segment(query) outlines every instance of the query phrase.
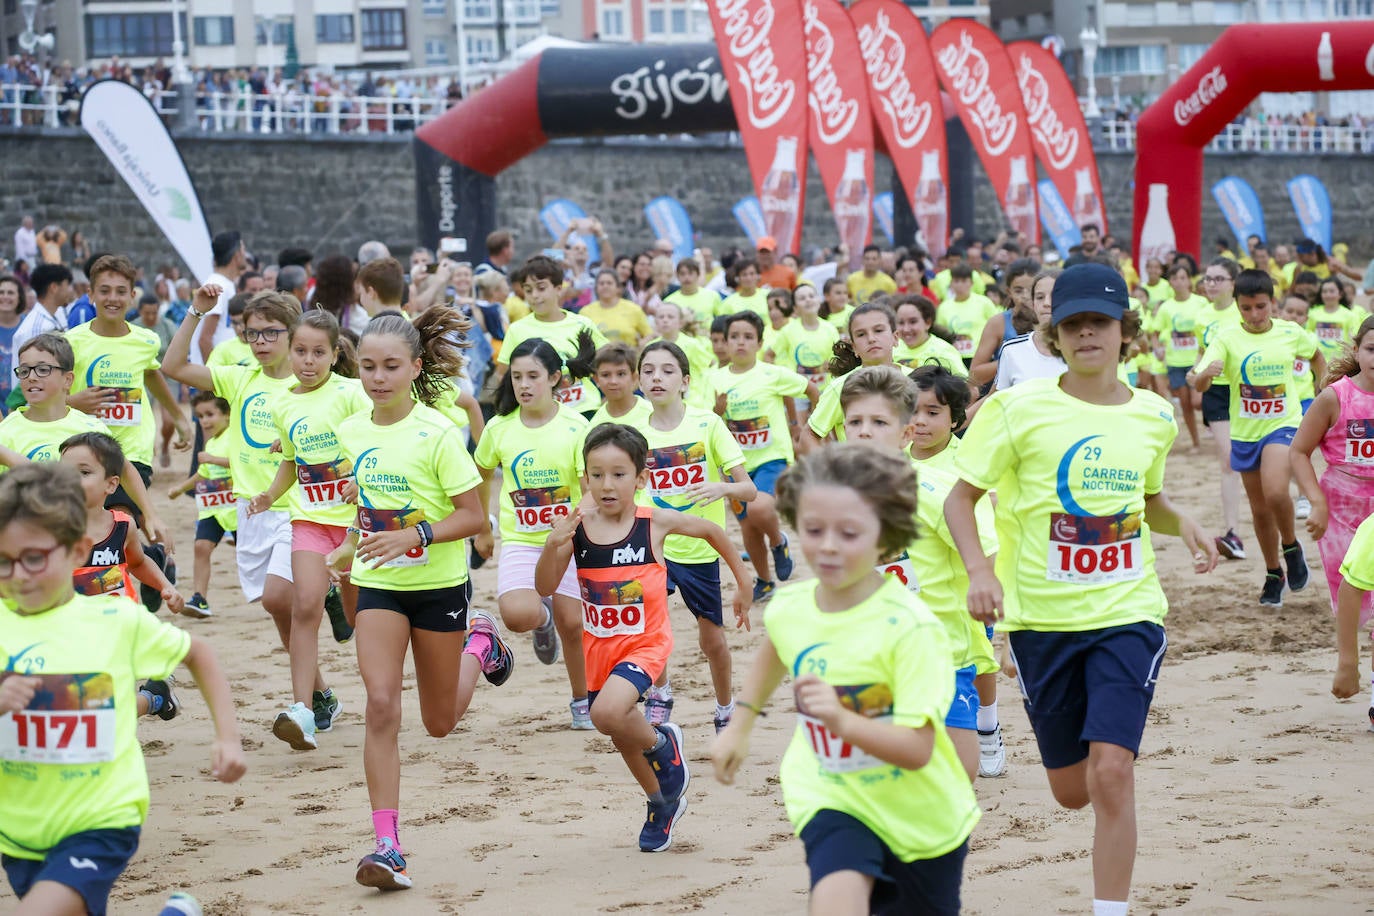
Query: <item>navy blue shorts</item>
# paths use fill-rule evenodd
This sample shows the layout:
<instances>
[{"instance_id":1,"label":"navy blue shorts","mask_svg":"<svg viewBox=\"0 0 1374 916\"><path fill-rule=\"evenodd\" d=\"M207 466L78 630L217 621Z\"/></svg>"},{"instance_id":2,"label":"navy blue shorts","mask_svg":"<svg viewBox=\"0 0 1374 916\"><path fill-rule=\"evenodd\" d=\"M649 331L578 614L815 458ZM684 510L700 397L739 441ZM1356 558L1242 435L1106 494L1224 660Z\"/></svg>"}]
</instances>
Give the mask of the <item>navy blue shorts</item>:
<instances>
[{"instance_id":1,"label":"navy blue shorts","mask_svg":"<svg viewBox=\"0 0 1374 916\"><path fill-rule=\"evenodd\" d=\"M1054 769L1071 766L1087 758L1090 742L1103 742L1123 747L1137 754L1160 667L1168 645L1164 627L1147 621L1132 624L1079 632L1011 631L1009 641L1027 713L1034 731L1044 767Z\"/></svg>"},{"instance_id":2,"label":"navy blue shorts","mask_svg":"<svg viewBox=\"0 0 1374 916\"><path fill-rule=\"evenodd\" d=\"M1296 427L1284 427L1270 433L1257 442L1243 442L1231 440L1230 465L1232 470L1243 473L1260 470L1262 454L1266 446L1271 445L1290 446L1296 431Z\"/></svg>"},{"instance_id":3,"label":"navy blue shorts","mask_svg":"<svg viewBox=\"0 0 1374 916\"><path fill-rule=\"evenodd\" d=\"M1209 426L1214 422L1230 422L1229 408L1230 395L1229 386L1224 384L1214 384L1202 393L1201 407L1204 424Z\"/></svg>"},{"instance_id":4,"label":"navy blue shorts","mask_svg":"<svg viewBox=\"0 0 1374 916\"><path fill-rule=\"evenodd\" d=\"M977 713L980 703L975 685L976 665L969 665L954 672L955 686L954 697L945 721L946 728L977 729Z\"/></svg>"},{"instance_id":5,"label":"navy blue shorts","mask_svg":"<svg viewBox=\"0 0 1374 916\"><path fill-rule=\"evenodd\" d=\"M719 560L707 563L688 564L667 560L667 589L670 594L677 591L688 609L695 617L709 621L717 626L723 626L723 604Z\"/></svg>"},{"instance_id":6,"label":"navy blue shorts","mask_svg":"<svg viewBox=\"0 0 1374 916\"><path fill-rule=\"evenodd\" d=\"M653 685L653 678L639 666L630 662L622 662L615 665L612 669L609 676L617 676L629 682L636 688L638 696L642 698L643 694ZM601 691L588 691L589 708Z\"/></svg>"},{"instance_id":7,"label":"navy blue shorts","mask_svg":"<svg viewBox=\"0 0 1374 916\"><path fill-rule=\"evenodd\" d=\"M850 815L827 809L818 812L801 831L800 838L804 844L812 889L827 875L842 871L856 871L875 878L869 907L872 913L911 916L956 916L960 911L960 891L964 861L968 851L967 840L956 849L937 858L901 862L881 838L862 822Z\"/></svg>"},{"instance_id":8,"label":"navy blue shorts","mask_svg":"<svg viewBox=\"0 0 1374 916\"><path fill-rule=\"evenodd\" d=\"M1169 386L1171 390L1188 387L1186 377L1191 368L1186 366L1167 366L1166 370Z\"/></svg>"},{"instance_id":9,"label":"navy blue shorts","mask_svg":"<svg viewBox=\"0 0 1374 916\"><path fill-rule=\"evenodd\" d=\"M100 829L82 832L66 837L48 851L44 859L34 860L3 856L0 860L15 895L22 899L39 881L51 881L70 888L81 896L91 916L105 916L110 891L137 850L140 834L139 826L119 829Z\"/></svg>"},{"instance_id":10,"label":"navy blue shorts","mask_svg":"<svg viewBox=\"0 0 1374 916\"><path fill-rule=\"evenodd\" d=\"M781 459L775 459L764 463L748 473L759 494L775 495L776 481L789 466L788 461ZM742 519L747 516L748 503L736 503L742 508L736 514L737 518Z\"/></svg>"},{"instance_id":11,"label":"navy blue shorts","mask_svg":"<svg viewBox=\"0 0 1374 916\"><path fill-rule=\"evenodd\" d=\"M196 524L195 539L209 541L215 544L219 544L225 535L225 530L216 518L210 517L198 519Z\"/></svg>"},{"instance_id":12,"label":"navy blue shorts","mask_svg":"<svg viewBox=\"0 0 1374 916\"><path fill-rule=\"evenodd\" d=\"M412 629L436 632L456 632L466 630L471 585L470 580L457 586L433 589L403 590L384 589L360 586L356 605L358 612L374 609L391 611L407 617Z\"/></svg>"}]
</instances>

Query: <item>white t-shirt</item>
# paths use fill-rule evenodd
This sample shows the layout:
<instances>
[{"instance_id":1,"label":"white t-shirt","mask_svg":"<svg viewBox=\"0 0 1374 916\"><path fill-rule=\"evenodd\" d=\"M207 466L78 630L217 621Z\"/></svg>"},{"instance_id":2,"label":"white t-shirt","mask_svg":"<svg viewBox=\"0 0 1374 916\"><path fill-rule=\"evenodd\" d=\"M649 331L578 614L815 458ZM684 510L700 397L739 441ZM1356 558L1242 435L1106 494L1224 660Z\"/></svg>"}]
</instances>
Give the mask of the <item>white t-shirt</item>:
<instances>
[{"instance_id":1,"label":"white t-shirt","mask_svg":"<svg viewBox=\"0 0 1374 916\"><path fill-rule=\"evenodd\" d=\"M227 340L233 339L235 335L228 314L228 303L237 292L236 283L217 271L206 277L205 284L217 284L221 289L221 294L216 304L206 316L207 320L211 314L219 317L219 322L215 329L212 339L212 349ZM190 363L195 364L204 364L199 344L200 330L198 327L190 349Z\"/></svg>"},{"instance_id":2,"label":"white t-shirt","mask_svg":"<svg viewBox=\"0 0 1374 916\"><path fill-rule=\"evenodd\" d=\"M12 370L18 365L20 348L31 339L44 333L51 332L65 333L68 329L68 306L62 306L54 313L50 314L42 304L37 304L25 314L15 330L12 340L10 362L4 369L13 386L19 383Z\"/></svg>"},{"instance_id":3,"label":"white t-shirt","mask_svg":"<svg viewBox=\"0 0 1374 916\"><path fill-rule=\"evenodd\" d=\"M1066 363L1058 357L1041 352L1034 342L1030 333L1013 339L1004 344L1000 353L995 384L996 390L1003 391L1023 382L1040 378L1057 378L1067 370Z\"/></svg>"}]
</instances>

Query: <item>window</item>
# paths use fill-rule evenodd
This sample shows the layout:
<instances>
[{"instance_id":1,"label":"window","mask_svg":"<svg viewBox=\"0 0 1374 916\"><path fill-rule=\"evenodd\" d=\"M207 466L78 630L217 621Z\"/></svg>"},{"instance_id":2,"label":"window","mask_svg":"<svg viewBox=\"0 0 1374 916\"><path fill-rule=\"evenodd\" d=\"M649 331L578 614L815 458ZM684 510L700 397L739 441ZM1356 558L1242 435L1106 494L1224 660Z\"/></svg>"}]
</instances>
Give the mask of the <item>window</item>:
<instances>
[{"instance_id":1,"label":"window","mask_svg":"<svg viewBox=\"0 0 1374 916\"><path fill-rule=\"evenodd\" d=\"M425 65L430 66L446 66L449 62L448 42L444 39L431 39L425 40Z\"/></svg>"},{"instance_id":2,"label":"window","mask_svg":"<svg viewBox=\"0 0 1374 916\"><path fill-rule=\"evenodd\" d=\"M514 0L510 7L515 22L520 24L537 25L540 20L540 7L539 0Z\"/></svg>"},{"instance_id":3,"label":"window","mask_svg":"<svg viewBox=\"0 0 1374 916\"><path fill-rule=\"evenodd\" d=\"M601 37L606 38L621 38L625 36L624 13L620 10L602 10Z\"/></svg>"},{"instance_id":4,"label":"window","mask_svg":"<svg viewBox=\"0 0 1374 916\"><path fill-rule=\"evenodd\" d=\"M225 46L234 44L233 16L194 17L194 44L200 46Z\"/></svg>"},{"instance_id":5,"label":"window","mask_svg":"<svg viewBox=\"0 0 1374 916\"><path fill-rule=\"evenodd\" d=\"M1140 4L1129 4L1126 8L1126 24L1130 26L1151 26L1157 24L1157 10L1154 3L1142 3Z\"/></svg>"},{"instance_id":6,"label":"window","mask_svg":"<svg viewBox=\"0 0 1374 916\"><path fill-rule=\"evenodd\" d=\"M649 34L656 35L661 35L665 33L666 29L666 14L664 9L660 8L653 8L648 11L647 24L647 30Z\"/></svg>"},{"instance_id":7,"label":"window","mask_svg":"<svg viewBox=\"0 0 1374 916\"><path fill-rule=\"evenodd\" d=\"M472 23L495 22L495 6L493 0L464 0L463 11L465 22Z\"/></svg>"},{"instance_id":8,"label":"window","mask_svg":"<svg viewBox=\"0 0 1374 916\"><path fill-rule=\"evenodd\" d=\"M1180 70L1185 71L1194 65L1206 52L1211 45L1205 44L1182 44L1177 46L1178 64Z\"/></svg>"},{"instance_id":9,"label":"window","mask_svg":"<svg viewBox=\"0 0 1374 916\"><path fill-rule=\"evenodd\" d=\"M446 14L448 6L447 0L423 0L422 7L423 14L427 16L442 16Z\"/></svg>"},{"instance_id":10,"label":"window","mask_svg":"<svg viewBox=\"0 0 1374 916\"><path fill-rule=\"evenodd\" d=\"M403 50L407 48L405 17L404 10L399 9L361 10L362 49L366 51L371 50Z\"/></svg>"},{"instance_id":11,"label":"window","mask_svg":"<svg viewBox=\"0 0 1374 916\"><path fill-rule=\"evenodd\" d=\"M542 16L547 17L555 17L561 14L561 9L560 0L540 0L540 11Z\"/></svg>"},{"instance_id":12,"label":"window","mask_svg":"<svg viewBox=\"0 0 1374 916\"><path fill-rule=\"evenodd\" d=\"M1213 5L1213 22L1218 25L1239 23L1245 20L1244 3L1239 0L1217 0ZM1318 18L1325 18L1324 14L1318 14Z\"/></svg>"},{"instance_id":13,"label":"window","mask_svg":"<svg viewBox=\"0 0 1374 916\"><path fill-rule=\"evenodd\" d=\"M495 40L491 37L474 36L470 34L465 37L466 54L468 63L476 63L491 62L498 59Z\"/></svg>"},{"instance_id":14,"label":"window","mask_svg":"<svg viewBox=\"0 0 1374 916\"><path fill-rule=\"evenodd\" d=\"M316 42L322 44L350 44L354 42L355 38L354 17L350 14L315 15L316 33Z\"/></svg>"},{"instance_id":15,"label":"window","mask_svg":"<svg viewBox=\"0 0 1374 916\"><path fill-rule=\"evenodd\" d=\"M130 57L170 56L172 52L173 26L171 13L131 13L127 14L87 14L86 19L86 40L89 57L107 57L115 55ZM181 29L185 30L185 17L183 13Z\"/></svg>"},{"instance_id":16,"label":"window","mask_svg":"<svg viewBox=\"0 0 1374 916\"><path fill-rule=\"evenodd\" d=\"M1099 50L1094 73L1099 76L1122 75L1140 75L1163 74L1165 70L1165 47L1161 45L1144 45L1140 46L1127 46L1107 47Z\"/></svg>"},{"instance_id":17,"label":"window","mask_svg":"<svg viewBox=\"0 0 1374 916\"><path fill-rule=\"evenodd\" d=\"M670 30L673 34L680 35L686 35L688 32L688 19L686 10L674 8L670 12Z\"/></svg>"},{"instance_id":18,"label":"window","mask_svg":"<svg viewBox=\"0 0 1374 916\"><path fill-rule=\"evenodd\" d=\"M264 46L269 44L283 46L289 43L293 26L293 21L290 17L271 18L255 18L255 37L257 45Z\"/></svg>"}]
</instances>

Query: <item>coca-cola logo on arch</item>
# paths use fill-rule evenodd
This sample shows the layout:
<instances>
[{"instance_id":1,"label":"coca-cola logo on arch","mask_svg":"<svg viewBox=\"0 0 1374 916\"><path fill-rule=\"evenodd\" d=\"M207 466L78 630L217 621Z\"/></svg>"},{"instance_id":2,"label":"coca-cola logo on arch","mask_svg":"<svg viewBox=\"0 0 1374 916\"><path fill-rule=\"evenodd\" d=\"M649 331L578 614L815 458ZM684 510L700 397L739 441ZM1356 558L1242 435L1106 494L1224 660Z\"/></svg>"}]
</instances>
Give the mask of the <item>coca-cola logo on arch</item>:
<instances>
[{"instance_id":1,"label":"coca-cola logo on arch","mask_svg":"<svg viewBox=\"0 0 1374 916\"><path fill-rule=\"evenodd\" d=\"M1028 54L1018 54L1017 75L1030 128L1049 154L1050 163L1055 169L1063 170L1070 167L1077 155L1080 141L1079 131L1066 125L1051 105L1049 85L1044 76L1035 66Z\"/></svg>"},{"instance_id":2,"label":"coca-cola logo on arch","mask_svg":"<svg viewBox=\"0 0 1374 916\"><path fill-rule=\"evenodd\" d=\"M1202 75L1195 90L1188 96L1175 102L1173 112L1176 123L1180 126L1186 126L1208 105L1227 89L1227 79L1219 64Z\"/></svg>"},{"instance_id":3,"label":"coca-cola logo on arch","mask_svg":"<svg viewBox=\"0 0 1374 916\"><path fill-rule=\"evenodd\" d=\"M846 95L834 68L833 59L835 48L834 38L828 26L820 20L819 11L814 0L807 0L803 7L803 23L808 56L809 104L817 120L817 135L828 145L838 144L845 140L857 122L859 114L859 102Z\"/></svg>"},{"instance_id":4,"label":"coca-cola logo on arch","mask_svg":"<svg viewBox=\"0 0 1374 916\"><path fill-rule=\"evenodd\" d=\"M872 25L866 23L859 26L857 33L871 88L880 95L880 106L892 126L893 138L900 148L912 149L923 139L929 127L933 114L932 103L918 99L905 72L906 54L905 43L891 27L890 19L885 11L878 11Z\"/></svg>"},{"instance_id":5,"label":"coca-cola logo on arch","mask_svg":"<svg viewBox=\"0 0 1374 916\"><path fill-rule=\"evenodd\" d=\"M982 52L973 46L973 37L966 31L960 31L958 43L944 46L936 51L936 60L958 98L965 107L971 122L980 135L985 152L994 156L1006 153L1015 137L1017 122L1015 112L1004 112L989 84L989 64Z\"/></svg>"},{"instance_id":6,"label":"coca-cola logo on arch","mask_svg":"<svg viewBox=\"0 0 1374 916\"><path fill-rule=\"evenodd\" d=\"M796 96L796 85L794 81L781 78L770 36L776 14L770 0L716 0L715 5L722 22L722 30L726 38L726 49L733 59L740 84L745 93L748 118L754 127L761 130L773 127L789 112Z\"/></svg>"}]
</instances>

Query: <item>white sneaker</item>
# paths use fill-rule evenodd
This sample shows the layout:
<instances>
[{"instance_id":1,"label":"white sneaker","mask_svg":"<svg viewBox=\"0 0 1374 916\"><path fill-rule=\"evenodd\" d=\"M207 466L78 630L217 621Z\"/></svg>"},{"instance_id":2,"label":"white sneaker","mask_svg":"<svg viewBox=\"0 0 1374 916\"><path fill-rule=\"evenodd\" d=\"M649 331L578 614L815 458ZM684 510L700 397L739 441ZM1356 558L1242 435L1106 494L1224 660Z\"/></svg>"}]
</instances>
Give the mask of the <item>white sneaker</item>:
<instances>
[{"instance_id":1,"label":"white sneaker","mask_svg":"<svg viewBox=\"0 0 1374 916\"><path fill-rule=\"evenodd\" d=\"M979 776L985 778L992 778L1004 776L1006 769L1006 753L999 724L990 732L978 731L980 751L979 768Z\"/></svg>"},{"instance_id":2,"label":"white sneaker","mask_svg":"<svg viewBox=\"0 0 1374 916\"><path fill-rule=\"evenodd\" d=\"M1307 497L1303 496L1298 496L1294 503L1295 509L1295 520L1304 520L1308 519L1311 513L1311 504Z\"/></svg>"},{"instance_id":3,"label":"white sneaker","mask_svg":"<svg viewBox=\"0 0 1374 916\"><path fill-rule=\"evenodd\" d=\"M580 701L574 700L569 704L572 719L571 730L595 730L590 713L590 703L585 699Z\"/></svg>"},{"instance_id":4,"label":"white sneaker","mask_svg":"<svg viewBox=\"0 0 1374 916\"><path fill-rule=\"evenodd\" d=\"M310 750L317 749L315 716L311 708L302 703L296 702L277 716L272 728L274 736L287 743L295 750Z\"/></svg>"}]
</instances>

